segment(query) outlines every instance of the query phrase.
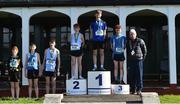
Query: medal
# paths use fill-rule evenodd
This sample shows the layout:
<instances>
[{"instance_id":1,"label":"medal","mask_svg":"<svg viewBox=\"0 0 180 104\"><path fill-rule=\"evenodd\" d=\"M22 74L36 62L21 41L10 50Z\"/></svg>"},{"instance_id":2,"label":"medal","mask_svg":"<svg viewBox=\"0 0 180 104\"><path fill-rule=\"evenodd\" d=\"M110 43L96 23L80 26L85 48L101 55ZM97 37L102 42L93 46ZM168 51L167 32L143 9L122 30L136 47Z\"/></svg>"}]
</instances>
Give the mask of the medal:
<instances>
[{"instance_id":1,"label":"medal","mask_svg":"<svg viewBox=\"0 0 180 104\"><path fill-rule=\"evenodd\" d=\"M133 49L131 52L132 57L135 53L135 51Z\"/></svg>"},{"instance_id":2,"label":"medal","mask_svg":"<svg viewBox=\"0 0 180 104\"><path fill-rule=\"evenodd\" d=\"M103 36L103 34L104 36L103 31L101 27L102 23L101 21L96 21L96 24L98 25L96 25L98 29L97 28L96 35Z\"/></svg>"},{"instance_id":3,"label":"medal","mask_svg":"<svg viewBox=\"0 0 180 104\"><path fill-rule=\"evenodd\" d=\"M34 57L35 57L35 53L31 54L30 55L28 61L28 65L31 66L33 66L35 62Z\"/></svg>"},{"instance_id":4,"label":"medal","mask_svg":"<svg viewBox=\"0 0 180 104\"><path fill-rule=\"evenodd\" d=\"M130 40L129 42L131 53L131 55L134 55L135 53L134 49L135 49L137 42L134 43L134 46Z\"/></svg>"},{"instance_id":5,"label":"medal","mask_svg":"<svg viewBox=\"0 0 180 104\"><path fill-rule=\"evenodd\" d=\"M75 43L77 43L79 35L79 33L75 33L75 35L74 33Z\"/></svg>"},{"instance_id":6,"label":"medal","mask_svg":"<svg viewBox=\"0 0 180 104\"><path fill-rule=\"evenodd\" d=\"M52 61L53 59L53 50L50 50L50 55Z\"/></svg>"}]
</instances>

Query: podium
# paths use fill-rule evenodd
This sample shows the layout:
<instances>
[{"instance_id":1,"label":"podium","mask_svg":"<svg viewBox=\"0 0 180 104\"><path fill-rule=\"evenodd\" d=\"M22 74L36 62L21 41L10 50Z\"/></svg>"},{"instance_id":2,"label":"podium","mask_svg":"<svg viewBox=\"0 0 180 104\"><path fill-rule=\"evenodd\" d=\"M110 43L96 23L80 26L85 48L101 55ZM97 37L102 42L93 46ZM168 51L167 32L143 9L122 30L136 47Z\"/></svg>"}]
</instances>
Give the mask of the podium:
<instances>
[{"instance_id":1,"label":"podium","mask_svg":"<svg viewBox=\"0 0 180 104\"><path fill-rule=\"evenodd\" d=\"M130 94L129 87L129 85L127 84L112 84L111 86L112 94Z\"/></svg>"},{"instance_id":2,"label":"podium","mask_svg":"<svg viewBox=\"0 0 180 104\"><path fill-rule=\"evenodd\" d=\"M75 80L66 80L66 94L69 95L86 95L87 93L87 84L86 79L79 79Z\"/></svg>"},{"instance_id":3,"label":"podium","mask_svg":"<svg viewBox=\"0 0 180 104\"><path fill-rule=\"evenodd\" d=\"M88 94L91 95L107 95L111 94L111 76L110 71L88 71Z\"/></svg>"}]
</instances>

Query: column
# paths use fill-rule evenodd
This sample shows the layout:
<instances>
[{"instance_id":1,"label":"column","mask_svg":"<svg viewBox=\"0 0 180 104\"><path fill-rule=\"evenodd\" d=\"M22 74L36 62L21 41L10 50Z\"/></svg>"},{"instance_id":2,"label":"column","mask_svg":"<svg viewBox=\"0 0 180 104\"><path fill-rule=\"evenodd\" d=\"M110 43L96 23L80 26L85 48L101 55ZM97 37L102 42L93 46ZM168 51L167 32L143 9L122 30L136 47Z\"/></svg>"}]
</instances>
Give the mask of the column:
<instances>
[{"instance_id":1,"label":"column","mask_svg":"<svg viewBox=\"0 0 180 104\"><path fill-rule=\"evenodd\" d=\"M170 87L172 88L176 88L177 80L177 73L176 64L177 66L176 61L176 45L175 30L175 17L174 8L172 7L168 9L168 36L169 52L169 79Z\"/></svg>"},{"instance_id":2,"label":"column","mask_svg":"<svg viewBox=\"0 0 180 104\"><path fill-rule=\"evenodd\" d=\"M25 67L26 54L29 52L29 19L30 19L28 10L26 9L22 9L22 58L23 66ZM24 72L25 68L24 70L23 68L22 73L22 85L28 85L28 81L26 77L25 79Z\"/></svg>"},{"instance_id":3,"label":"column","mask_svg":"<svg viewBox=\"0 0 180 104\"><path fill-rule=\"evenodd\" d=\"M122 34L126 36L126 17L128 16L124 15L124 12L120 11L119 16L119 22L121 26L122 30ZM124 68L124 78L123 78L125 83L127 83L127 58L126 49L125 51L125 55Z\"/></svg>"}]
</instances>

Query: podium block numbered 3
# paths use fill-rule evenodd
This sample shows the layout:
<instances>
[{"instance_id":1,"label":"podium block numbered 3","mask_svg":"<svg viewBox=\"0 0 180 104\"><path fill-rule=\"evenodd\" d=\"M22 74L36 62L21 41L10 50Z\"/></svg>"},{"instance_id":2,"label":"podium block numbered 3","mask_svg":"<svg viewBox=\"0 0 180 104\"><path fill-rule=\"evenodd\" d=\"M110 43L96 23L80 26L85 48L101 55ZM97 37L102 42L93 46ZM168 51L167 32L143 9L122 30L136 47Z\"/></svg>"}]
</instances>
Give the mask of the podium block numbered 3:
<instances>
[{"instance_id":1,"label":"podium block numbered 3","mask_svg":"<svg viewBox=\"0 0 180 104\"><path fill-rule=\"evenodd\" d=\"M118 84L112 84L111 86L112 94L130 94L129 87L129 85L127 84L122 84L124 85Z\"/></svg>"},{"instance_id":2,"label":"podium block numbered 3","mask_svg":"<svg viewBox=\"0 0 180 104\"><path fill-rule=\"evenodd\" d=\"M66 80L66 94L69 95L83 95L87 94L87 84L86 79L80 79L76 80Z\"/></svg>"},{"instance_id":3,"label":"podium block numbered 3","mask_svg":"<svg viewBox=\"0 0 180 104\"><path fill-rule=\"evenodd\" d=\"M111 76L110 71L89 71L88 74L88 94L93 95L104 95L111 94Z\"/></svg>"}]
</instances>

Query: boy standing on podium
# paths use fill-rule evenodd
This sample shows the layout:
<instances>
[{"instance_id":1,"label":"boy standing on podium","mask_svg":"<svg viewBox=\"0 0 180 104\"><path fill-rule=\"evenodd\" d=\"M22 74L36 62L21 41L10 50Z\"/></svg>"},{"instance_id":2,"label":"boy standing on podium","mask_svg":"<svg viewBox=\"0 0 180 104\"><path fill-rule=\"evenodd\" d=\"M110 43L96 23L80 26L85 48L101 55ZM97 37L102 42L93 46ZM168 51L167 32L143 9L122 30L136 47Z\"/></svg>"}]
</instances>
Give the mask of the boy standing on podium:
<instances>
[{"instance_id":1,"label":"boy standing on podium","mask_svg":"<svg viewBox=\"0 0 180 104\"><path fill-rule=\"evenodd\" d=\"M80 31L80 27L79 24L74 24L73 26L74 28L74 32L75 30L74 34L71 34L70 45L71 45L70 48L71 52L70 50L71 58L71 79L78 79L76 78L77 76L79 71L79 79L83 79L82 74L82 57L83 53L82 48L84 44L84 39L83 35L78 31ZM76 65L77 67L78 70L76 70Z\"/></svg>"},{"instance_id":2,"label":"boy standing on podium","mask_svg":"<svg viewBox=\"0 0 180 104\"><path fill-rule=\"evenodd\" d=\"M95 21L91 23L90 27L91 33L93 37L93 62L94 66L93 70L97 70L97 52L99 49L100 59L100 63L101 67L100 65L101 70L105 70L104 67L104 45L106 34L107 27L106 22L101 19L102 13L102 11L101 10L97 10L95 15L96 19Z\"/></svg>"},{"instance_id":3,"label":"boy standing on podium","mask_svg":"<svg viewBox=\"0 0 180 104\"><path fill-rule=\"evenodd\" d=\"M114 34L111 38L111 47L113 52L112 55L113 60L114 64L114 76L115 82L113 83L120 84L125 84L123 80L124 73L123 66L125 58L124 53L124 51L126 47L126 36L121 34L121 27L120 25L116 25L115 28L115 36ZM121 69L120 70L120 83L118 80L118 69ZM119 66L119 68L117 67Z\"/></svg>"}]
</instances>

